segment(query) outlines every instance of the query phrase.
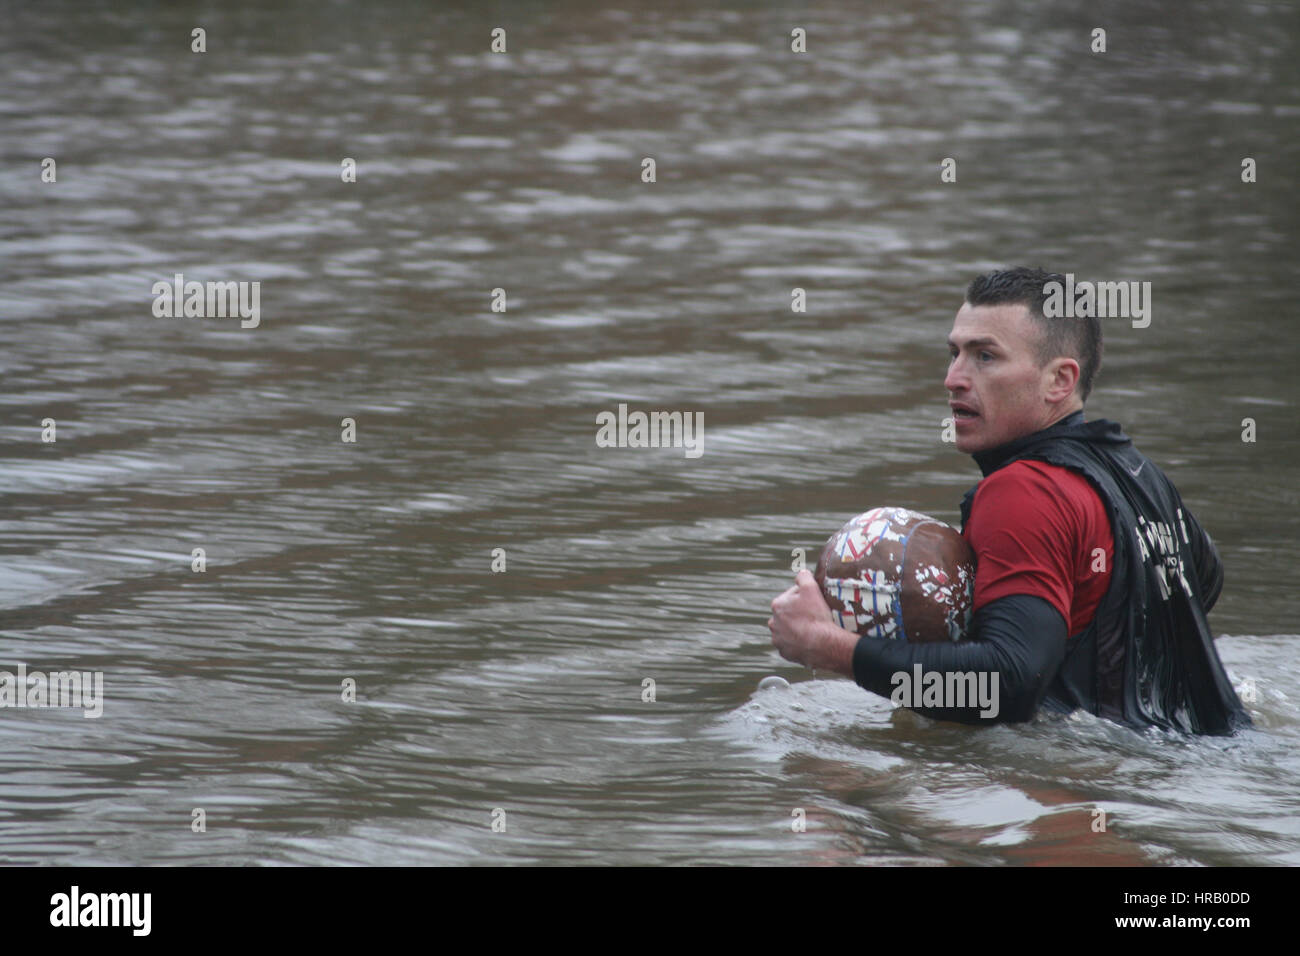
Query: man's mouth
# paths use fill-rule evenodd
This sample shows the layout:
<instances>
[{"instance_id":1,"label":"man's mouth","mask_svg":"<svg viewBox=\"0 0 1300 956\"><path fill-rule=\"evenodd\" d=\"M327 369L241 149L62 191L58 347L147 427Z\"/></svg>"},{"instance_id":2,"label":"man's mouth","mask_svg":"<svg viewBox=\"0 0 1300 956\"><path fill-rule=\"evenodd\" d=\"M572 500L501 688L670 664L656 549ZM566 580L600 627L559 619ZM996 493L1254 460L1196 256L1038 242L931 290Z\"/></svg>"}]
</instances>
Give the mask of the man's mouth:
<instances>
[{"instance_id":1,"label":"man's mouth","mask_svg":"<svg viewBox=\"0 0 1300 956\"><path fill-rule=\"evenodd\" d=\"M967 420L979 417L977 413L965 406L951 405L955 418L961 420Z\"/></svg>"}]
</instances>

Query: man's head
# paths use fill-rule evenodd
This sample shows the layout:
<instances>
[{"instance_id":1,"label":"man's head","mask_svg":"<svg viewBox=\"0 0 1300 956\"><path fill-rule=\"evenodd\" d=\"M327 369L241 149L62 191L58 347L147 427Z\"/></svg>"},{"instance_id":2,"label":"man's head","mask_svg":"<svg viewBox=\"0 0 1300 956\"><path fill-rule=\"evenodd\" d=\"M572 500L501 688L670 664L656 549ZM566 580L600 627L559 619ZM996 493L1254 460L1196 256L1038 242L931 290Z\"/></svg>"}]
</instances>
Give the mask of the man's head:
<instances>
[{"instance_id":1,"label":"man's head","mask_svg":"<svg viewBox=\"0 0 1300 956\"><path fill-rule=\"evenodd\" d=\"M1051 318L1044 316L1045 284L1054 281L1065 285L1065 276L1036 269L1018 268L981 275L971 282L948 340L952 360L945 380L954 414L958 450L969 454L992 448L1046 427L1083 406L1101 362L1102 342L1100 324L1096 318Z\"/></svg>"}]
</instances>

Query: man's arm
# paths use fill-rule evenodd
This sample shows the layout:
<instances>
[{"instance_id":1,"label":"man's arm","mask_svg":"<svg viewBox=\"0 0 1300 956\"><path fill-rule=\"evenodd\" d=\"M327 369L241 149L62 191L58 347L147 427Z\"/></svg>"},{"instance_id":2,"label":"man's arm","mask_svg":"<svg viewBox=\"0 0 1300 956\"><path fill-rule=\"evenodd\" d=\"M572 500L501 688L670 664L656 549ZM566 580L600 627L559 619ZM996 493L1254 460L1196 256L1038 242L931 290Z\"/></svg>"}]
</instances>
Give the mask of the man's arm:
<instances>
[{"instance_id":1,"label":"man's arm","mask_svg":"<svg viewBox=\"0 0 1300 956\"><path fill-rule=\"evenodd\" d=\"M1043 598L1013 594L990 602L974 614L967 641L955 643L914 644L895 640L861 637L834 624L824 598L809 571L801 571L794 586L773 601L773 616L768 623L774 646L787 659L815 669L832 671L854 679L860 686L888 698L894 693L894 674L912 675L915 664L920 663L924 671L998 673L998 713L981 718L979 706L960 708L912 708L922 715L968 723L1023 721L1032 717L1064 658L1066 625L1058 610Z\"/></svg>"},{"instance_id":2,"label":"man's arm","mask_svg":"<svg viewBox=\"0 0 1300 956\"><path fill-rule=\"evenodd\" d=\"M899 685L894 675L911 675L918 662L924 672L983 672L997 676L997 705L994 713L983 716L980 706L971 701L967 707L910 708L926 717L972 724L1031 720L1064 659L1067 633L1065 620L1051 603L1034 595L1011 595L989 602L974 614L966 642L917 644L862 636L857 642L853 656L853 678L863 688L888 698Z\"/></svg>"}]
</instances>

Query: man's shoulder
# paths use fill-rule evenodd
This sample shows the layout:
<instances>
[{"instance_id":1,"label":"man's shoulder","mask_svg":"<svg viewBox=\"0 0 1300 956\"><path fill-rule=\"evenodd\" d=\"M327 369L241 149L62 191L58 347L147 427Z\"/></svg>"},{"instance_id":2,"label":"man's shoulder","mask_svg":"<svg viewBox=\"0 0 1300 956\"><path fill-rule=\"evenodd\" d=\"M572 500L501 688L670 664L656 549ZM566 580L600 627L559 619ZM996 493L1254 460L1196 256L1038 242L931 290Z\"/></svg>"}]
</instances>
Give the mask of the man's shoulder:
<instances>
[{"instance_id":1,"label":"man's shoulder","mask_svg":"<svg viewBox=\"0 0 1300 956\"><path fill-rule=\"evenodd\" d=\"M996 496L1000 498L1019 494L1058 500L1063 497L1096 496L1096 492L1091 483L1081 472L1071 468L1036 459L1019 459L1004 466L981 480L975 500Z\"/></svg>"},{"instance_id":2,"label":"man's shoulder","mask_svg":"<svg viewBox=\"0 0 1300 956\"><path fill-rule=\"evenodd\" d=\"M1110 529L1106 505L1101 495L1084 474L1073 469L1039 460L1021 459L1010 463L985 477L978 487L971 509L970 521L981 535L996 529L1044 529L1050 525L1070 537L1092 537L1093 530Z\"/></svg>"}]
</instances>

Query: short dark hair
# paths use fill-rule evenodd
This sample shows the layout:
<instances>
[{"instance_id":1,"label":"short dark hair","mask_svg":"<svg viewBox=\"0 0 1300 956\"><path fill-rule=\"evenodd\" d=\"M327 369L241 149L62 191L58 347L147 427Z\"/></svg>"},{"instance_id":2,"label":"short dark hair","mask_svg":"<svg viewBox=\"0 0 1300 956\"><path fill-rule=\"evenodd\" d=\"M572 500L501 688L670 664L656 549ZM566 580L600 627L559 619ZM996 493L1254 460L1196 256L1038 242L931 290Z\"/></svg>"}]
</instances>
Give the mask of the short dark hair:
<instances>
[{"instance_id":1,"label":"short dark hair","mask_svg":"<svg viewBox=\"0 0 1300 956\"><path fill-rule=\"evenodd\" d=\"M1048 318L1043 307L1048 295L1043 289L1048 282L1058 282L1064 290L1066 276L1037 268L1017 267L1012 269L993 271L976 277L967 287L966 300L971 306L988 306L1006 304L1022 304L1027 306L1031 317L1043 333L1038 350L1039 367L1059 356L1071 357L1080 363L1080 375L1077 387L1084 402L1088 399L1095 376L1101 365L1103 344L1100 320L1094 316L1070 318Z\"/></svg>"}]
</instances>

